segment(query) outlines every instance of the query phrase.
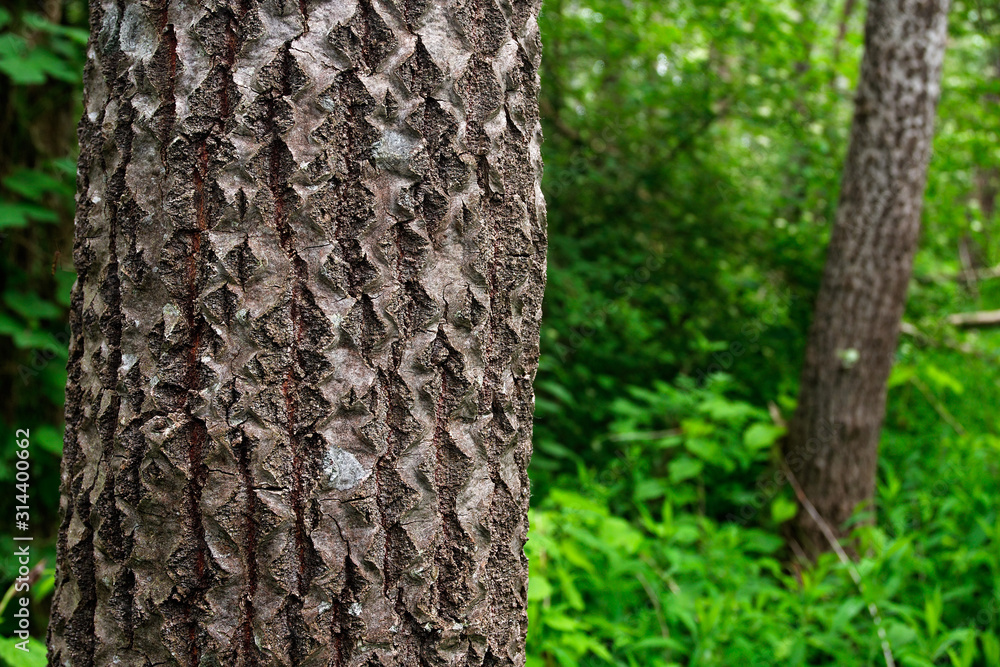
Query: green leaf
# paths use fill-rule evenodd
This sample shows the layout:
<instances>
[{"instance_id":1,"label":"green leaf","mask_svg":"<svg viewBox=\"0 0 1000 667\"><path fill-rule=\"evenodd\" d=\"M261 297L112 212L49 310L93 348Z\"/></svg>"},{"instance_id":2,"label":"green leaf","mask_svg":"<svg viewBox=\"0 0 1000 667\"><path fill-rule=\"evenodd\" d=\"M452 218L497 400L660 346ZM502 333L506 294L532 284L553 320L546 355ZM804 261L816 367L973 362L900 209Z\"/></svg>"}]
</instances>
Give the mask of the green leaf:
<instances>
[{"instance_id":1,"label":"green leaf","mask_svg":"<svg viewBox=\"0 0 1000 667\"><path fill-rule=\"evenodd\" d=\"M26 49L27 45L26 41L23 37L10 33L0 34L0 61L9 58L18 58Z\"/></svg>"},{"instance_id":2,"label":"green leaf","mask_svg":"<svg viewBox=\"0 0 1000 667\"><path fill-rule=\"evenodd\" d=\"M754 413L754 408L746 403L728 400L722 397L714 397L704 402L700 407L700 410L710 415L712 419L720 422L729 423L740 422L750 415Z\"/></svg>"},{"instance_id":3,"label":"green leaf","mask_svg":"<svg viewBox=\"0 0 1000 667\"><path fill-rule=\"evenodd\" d=\"M602 515L607 515L607 508L595 501L577 493L561 489L554 489L550 494L550 499L558 506L568 509L573 509L593 512Z\"/></svg>"},{"instance_id":4,"label":"green leaf","mask_svg":"<svg viewBox=\"0 0 1000 667\"><path fill-rule=\"evenodd\" d=\"M16 85L35 85L44 83L50 77L71 83L78 82L79 74L74 68L70 68L64 60L55 55L52 51L36 47L25 52L20 48L21 53L9 53L0 58L0 70L7 74Z\"/></svg>"},{"instance_id":5,"label":"green leaf","mask_svg":"<svg viewBox=\"0 0 1000 667\"><path fill-rule=\"evenodd\" d=\"M23 332L26 327L23 322L5 313L0 312L0 335L14 336Z\"/></svg>"},{"instance_id":6,"label":"green leaf","mask_svg":"<svg viewBox=\"0 0 1000 667\"><path fill-rule=\"evenodd\" d=\"M863 600L856 598L851 598L843 602L839 607L833 616L831 624L833 629L839 630L847 626L848 622L864 609L865 605Z\"/></svg>"},{"instance_id":7,"label":"green leaf","mask_svg":"<svg viewBox=\"0 0 1000 667\"><path fill-rule=\"evenodd\" d=\"M559 383L551 382L539 382L536 389L541 392L548 392L560 402L565 405L575 405L576 401L572 393Z\"/></svg>"},{"instance_id":8,"label":"green leaf","mask_svg":"<svg viewBox=\"0 0 1000 667\"><path fill-rule=\"evenodd\" d=\"M902 647L916 641L918 634L913 628L894 621L889 621L887 631L888 640L893 647Z\"/></svg>"},{"instance_id":9,"label":"green leaf","mask_svg":"<svg viewBox=\"0 0 1000 667\"><path fill-rule=\"evenodd\" d=\"M964 387L955 377L948 373L933 365L928 365L922 369L928 380L939 389L949 389L960 396L964 391Z\"/></svg>"},{"instance_id":10,"label":"green leaf","mask_svg":"<svg viewBox=\"0 0 1000 667\"><path fill-rule=\"evenodd\" d=\"M37 601L42 600L54 590L55 578L55 571L53 567L45 570L40 578L32 588L32 596Z\"/></svg>"},{"instance_id":11,"label":"green leaf","mask_svg":"<svg viewBox=\"0 0 1000 667\"><path fill-rule=\"evenodd\" d=\"M700 538L701 533L696 526L688 524L677 526L672 536L673 542L680 545L690 545L695 543Z\"/></svg>"},{"instance_id":12,"label":"green leaf","mask_svg":"<svg viewBox=\"0 0 1000 667\"><path fill-rule=\"evenodd\" d=\"M941 618L944 608L941 589L937 587L932 595L925 600L924 613L928 636L932 639L936 637L940 628L940 624Z\"/></svg>"},{"instance_id":13,"label":"green leaf","mask_svg":"<svg viewBox=\"0 0 1000 667\"><path fill-rule=\"evenodd\" d=\"M1000 667L1000 637L989 632L985 632L980 635L980 640L982 645L982 649L986 663L986 667Z\"/></svg>"},{"instance_id":14,"label":"green leaf","mask_svg":"<svg viewBox=\"0 0 1000 667\"><path fill-rule=\"evenodd\" d=\"M554 588L546 578L537 574L531 574L529 578L528 601L540 601L550 597L554 591Z\"/></svg>"},{"instance_id":15,"label":"green leaf","mask_svg":"<svg viewBox=\"0 0 1000 667\"><path fill-rule=\"evenodd\" d=\"M668 488L662 479L644 479L639 481L636 485L634 493L634 497L637 502L642 502L663 497Z\"/></svg>"},{"instance_id":16,"label":"green leaf","mask_svg":"<svg viewBox=\"0 0 1000 667\"><path fill-rule=\"evenodd\" d=\"M557 571L560 584L560 589L570 607L578 611L583 611L585 607L583 599L570 574L564 568Z\"/></svg>"},{"instance_id":17,"label":"green leaf","mask_svg":"<svg viewBox=\"0 0 1000 667\"><path fill-rule=\"evenodd\" d=\"M745 551L752 553L761 553L770 554L775 552L784 546L784 540L780 537L757 531L752 531L744 540L743 547Z\"/></svg>"},{"instance_id":18,"label":"green leaf","mask_svg":"<svg viewBox=\"0 0 1000 667\"><path fill-rule=\"evenodd\" d=\"M786 429L775 425L764 423L756 423L748 428L744 434L743 439L744 444L753 451L757 451L771 447L777 440L785 434Z\"/></svg>"},{"instance_id":19,"label":"green leaf","mask_svg":"<svg viewBox=\"0 0 1000 667\"><path fill-rule=\"evenodd\" d=\"M581 627L581 623L576 620L557 612L553 612L545 615L544 622L553 629L565 632L573 632L577 630Z\"/></svg>"},{"instance_id":20,"label":"green leaf","mask_svg":"<svg viewBox=\"0 0 1000 667\"><path fill-rule=\"evenodd\" d=\"M14 342L17 347L21 349L32 349L43 350L52 352L57 356L63 359L68 358L68 351L65 345L59 342L54 335L46 331L22 330L13 335Z\"/></svg>"},{"instance_id":21,"label":"green leaf","mask_svg":"<svg viewBox=\"0 0 1000 667\"><path fill-rule=\"evenodd\" d=\"M798 509L798 505L793 501L783 496L777 496L771 504L771 514L773 521L780 524L792 519L797 513Z\"/></svg>"},{"instance_id":22,"label":"green leaf","mask_svg":"<svg viewBox=\"0 0 1000 667\"><path fill-rule=\"evenodd\" d=\"M18 638L0 638L0 657L8 667L47 667L46 646L34 638L29 638L26 645L27 651L22 650L17 646L24 645Z\"/></svg>"},{"instance_id":23,"label":"green leaf","mask_svg":"<svg viewBox=\"0 0 1000 667\"><path fill-rule=\"evenodd\" d=\"M15 85L35 85L44 83L46 80L45 71L36 60L27 57L23 58L14 58L8 58L0 59L0 72L7 74Z\"/></svg>"},{"instance_id":24,"label":"green leaf","mask_svg":"<svg viewBox=\"0 0 1000 667\"><path fill-rule=\"evenodd\" d=\"M890 376L887 383L888 388L893 388L908 383L916 374L916 369L911 366L898 364L893 366Z\"/></svg>"},{"instance_id":25,"label":"green leaf","mask_svg":"<svg viewBox=\"0 0 1000 667\"><path fill-rule=\"evenodd\" d=\"M680 457L670 462L669 475L671 482L676 483L698 476L703 471L703 463L699 460L688 457Z\"/></svg>"},{"instance_id":26,"label":"green leaf","mask_svg":"<svg viewBox=\"0 0 1000 667\"><path fill-rule=\"evenodd\" d=\"M3 186L30 200L36 201L48 192L59 191L64 188L65 183L39 170L20 169L3 179Z\"/></svg>"},{"instance_id":27,"label":"green leaf","mask_svg":"<svg viewBox=\"0 0 1000 667\"><path fill-rule=\"evenodd\" d=\"M32 29L44 32L48 34L67 38L82 45L86 44L88 36L88 32L79 28L54 23L50 21L43 16L36 13L26 13L23 18L25 25Z\"/></svg>"},{"instance_id":28,"label":"green leaf","mask_svg":"<svg viewBox=\"0 0 1000 667\"><path fill-rule=\"evenodd\" d=\"M603 543L612 546L622 548L627 554L634 554L639 548L643 539L642 534L629 523L623 519L616 517L607 517L600 525L599 536Z\"/></svg>"},{"instance_id":29,"label":"green leaf","mask_svg":"<svg viewBox=\"0 0 1000 667\"><path fill-rule=\"evenodd\" d=\"M27 203L12 204L5 202L0 202L0 229L7 228L25 228L31 219L40 222L50 222L54 223L60 221L57 213L37 204Z\"/></svg>"},{"instance_id":30,"label":"green leaf","mask_svg":"<svg viewBox=\"0 0 1000 667\"><path fill-rule=\"evenodd\" d=\"M28 226L29 219L28 216L21 206L0 202L0 229L23 228Z\"/></svg>"},{"instance_id":31,"label":"green leaf","mask_svg":"<svg viewBox=\"0 0 1000 667\"><path fill-rule=\"evenodd\" d=\"M596 574L597 569L575 542L568 541L560 545L562 554L567 561L573 565L590 574Z\"/></svg>"},{"instance_id":32,"label":"green leaf","mask_svg":"<svg viewBox=\"0 0 1000 667\"><path fill-rule=\"evenodd\" d=\"M28 320L61 318L63 311L56 304L42 299L37 293L8 291L3 294L3 302L16 313Z\"/></svg>"},{"instance_id":33,"label":"green leaf","mask_svg":"<svg viewBox=\"0 0 1000 667\"><path fill-rule=\"evenodd\" d=\"M52 426L41 426L32 429L32 435L31 442L43 450L53 454L57 457L62 457L62 452L63 440L61 432Z\"/></svg>"},{"instance_id":34,"label":"green leaf","mask_svg":"<svg viewBox=\"0 0 1000 667\"><path fill-rule=\"evenodd\" d=\"M718 465L725 465L725 459L719 446L713 441L700 438L688 438L684 444L685 448L700 459L706 462Z\"/></svg>"},{"instance_id":35,"label":"green leaf","mask_svg":"<svg viewBox=\"0 0 1000 667\"><path fill-rule=\"evenodd\" d=\"M75 283L77 275L74 271L70 271L57 269L55 276L57 284L56 296L57 302L65 308L69 308L71 301L72 288Z\"/></svg>"}]
</instances>

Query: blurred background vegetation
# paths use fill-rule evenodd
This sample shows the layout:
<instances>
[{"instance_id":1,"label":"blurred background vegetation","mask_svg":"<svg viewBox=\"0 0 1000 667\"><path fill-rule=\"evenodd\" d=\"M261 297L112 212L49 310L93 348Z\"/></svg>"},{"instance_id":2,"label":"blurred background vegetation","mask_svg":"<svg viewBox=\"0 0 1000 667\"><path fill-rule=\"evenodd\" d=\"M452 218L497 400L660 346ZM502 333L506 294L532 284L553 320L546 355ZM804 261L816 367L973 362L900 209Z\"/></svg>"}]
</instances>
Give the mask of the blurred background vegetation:
<instances>
[{"instance_id":1,"label":"blurred background vegetation","mask_svg":"<svg viewBox=\"0 0 1000 667\"><path fill-rule=\"evenodd\" d=\"M537 399L530 542L529 667L715 665L881 665L886 659L869 606L873 602L898 665L1000 666L1000 333L956 330L945 322L950 313L1000 308L1000 214L1000 4L995 0L954 1L949 45L919 253L890 393L879 467L879 496L874 525L858 524L860 588L833 554L807 567L785 550L780 528L796 511L792 493L775 474L776 413L791 415L808 324L836 206L863 41L864 4L851 0L699 0L546 0L542 15L544 156L551 245ZM13 489L14 429L32 429L34 552L45 560L33 589L35 637L44 638L54 559L72 246L75 140L87 22L84 2L5 0L0 17L0 378L3 390L0 488ZM13 650L10 639L0 639L0 661L14 666L44 664ZM13 517L13 493L0 494L0 516ZM2 591L14 580L14 562L2 561ZM0 551L13 552L12 538L2 525ZM0 635L10 637L14 626L5 612Z\"/></svg>"}]
</instances>

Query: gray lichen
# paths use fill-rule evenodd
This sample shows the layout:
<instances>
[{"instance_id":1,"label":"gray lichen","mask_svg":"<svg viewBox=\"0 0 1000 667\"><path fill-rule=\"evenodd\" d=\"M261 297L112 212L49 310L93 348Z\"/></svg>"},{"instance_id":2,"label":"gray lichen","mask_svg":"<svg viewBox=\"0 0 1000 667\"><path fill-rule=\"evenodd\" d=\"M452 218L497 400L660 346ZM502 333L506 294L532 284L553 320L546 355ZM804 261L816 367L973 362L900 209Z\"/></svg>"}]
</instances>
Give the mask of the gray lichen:
<instances>
[{"instance_id":1,"label":"gray lichen","mask_svg":"<svg viewBox=\"0 0 1000 667\"><path fill-rule=\"evenodd\" d=\"M368 477L370 471L365 469L352 454L336 446L331 446L327 451L323 459L322 466L323 483L324 487L344 491L355 487Z\"/></svg>"}]
</instances>

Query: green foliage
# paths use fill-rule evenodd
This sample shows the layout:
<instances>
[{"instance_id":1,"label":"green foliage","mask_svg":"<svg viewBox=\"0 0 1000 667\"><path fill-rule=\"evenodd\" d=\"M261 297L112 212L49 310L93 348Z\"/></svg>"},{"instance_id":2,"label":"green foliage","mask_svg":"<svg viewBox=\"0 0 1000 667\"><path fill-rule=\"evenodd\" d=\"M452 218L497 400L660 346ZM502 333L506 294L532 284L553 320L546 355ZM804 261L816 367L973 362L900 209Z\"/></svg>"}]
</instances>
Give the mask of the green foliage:
<instances>
[{"instance_id":1,"label":"green foliage","mask_svg":"<svg viewBox=\"0 0 1000 667\"><path fill-rule=\"evenodd\" d=\"M26 645L27 651L17 645L21 642L16 638L0 638L0 659L9 667L44 667L48 664L46 658L46 647L42 642L32 637Z\"/></svg>"},{"instance_id":2,"label":"green foliage","mask_svg":"<svg viewBox=\"0 0 1000 667\"><path fill-rule=\"evenodd\" d=\"M7 75L14 85L28 85L43 84L52 79L73 84L79 83L82 62L81 56L88 37L87 30L56 24L37 14L25 13L17 17L25 30L26 34L9 31L0 34L0 72ZM0 28L10 25L14 18L8 10L0 8ZM42 36L45 40L45 45L32 44L29 39Z\"/></svg>"},{"instance_id":3,"label":"green foliage","mask_svg":"<svg viewBox=\"0 0 1000 667\"><path fill-rule=\"evenodd\" d=\"M782 546L781 526L798 508L769 456L781 432L762 407L772 400L790 414L809 317L833 220L862 44L863 6L845 16L845 2L708 3L551 0L544 7L543 119L546 124L546 192L550 213L551 254L537 403L532 522L529 654L532 665L882 665L885 658L867 604L876 603L898 665L1000 665L997 509L997 418L990 406L1000 405L997 334L955 331L943 321L947 313L1000 308L1000 279L975 282L955 278L962 271L997 265L997 190L999 183L1000 15L996 3L954 2L934 158L929 176L924 232L889 398L875 525L857 528L864 595L834 556L804 570Z\"/></svg>"},{"instance_id":4,"label":"green foliage","mask_svg":"<svg viewBox=\"0 0 1000 667\"><path fill-rule=\"evenodd\" d=\"M62 451L62 409L66 379L69 291L75 277L71 267L73 197L75 193L75 124L81 113L80 82L87 36L84 2L46 3L47 10L56 14L44 17L22 2L9 2L0 11L0 247L4 251L0 257L0 383L6 399L0 414L0 486L13 491L16 429L31 429L31 505L35 562L45 559L49 569L32 588L31 629L36 638L43 637L47 621L58 517L59 461ZM15 626L8 612L0 625L0 663L17 667L45 665L45 648L34 638L28 652L17 649L12 635ZM17 575L15 559L5 558L0 571L0 586L12 593L11 583ZM0 510L10 521L13 517L13 492L3 494ZM13 554L15 547L6 525L0 535L0 549Z\"/></svg>"},{"instance_id":5,"label":"green foliage","mask_svg":"<svg viewBox=\"0 0 1000 667\"><path fill-rule=\"evenodd\" d=\"M766 465L769 447L780 433L767 425L765 413L722 394L725 384L715 381L706 389L659 387L654 392L630 391L639 401L623 401L613 433L623 436L655 415L687 414L678 435L623 439L618 472L597 476L582 471L574 491L555 489L531 513L529 616L529 666L541 666L881 665L883 651L867 604L876 603L897 663L914 667L937 665L996 665L1000 611L1000 500L995 487L1000 474L1000 438L994 435L952 437L918 450L891 449L882 462L879 525L857 529L864 596L835 556L827 554L812 570L789 567L779 526L795 512L785 483ZM682 459L699 463L676 477L670 469ZM650 469L649 461L661 461L665 451L673 453L661 470ZM748 484L740 475L747 469L758 471ZM727 502L743 502L742 508L720 507Z\"/></svg>"},{"instance_id":6,"label":"green foliage","mask_svg":"<svg viewBox=\"0 0 1000 667\"><path fill-rule=\"evenodd\" d=\"M759 403L792 389L822 264L824 243L835 208L837 184L851 113L849 94L861 49L855 20L842 42L838 42L838 17L831 4L816 2L743 3L720 0L696 3L551 0L544 5L542 27L546 48L543 64L542 111L546 123L545 186L551 233L537 436L536 483L547 489L550 472L573 469L559 449L604 429L612 418L609 409L624 384L645 386L683 373L701 382L714 372L736 373L743 396ZM605 447L588 453L588 460L603 465L611 454Z\"/></svg>"}]
</instances>

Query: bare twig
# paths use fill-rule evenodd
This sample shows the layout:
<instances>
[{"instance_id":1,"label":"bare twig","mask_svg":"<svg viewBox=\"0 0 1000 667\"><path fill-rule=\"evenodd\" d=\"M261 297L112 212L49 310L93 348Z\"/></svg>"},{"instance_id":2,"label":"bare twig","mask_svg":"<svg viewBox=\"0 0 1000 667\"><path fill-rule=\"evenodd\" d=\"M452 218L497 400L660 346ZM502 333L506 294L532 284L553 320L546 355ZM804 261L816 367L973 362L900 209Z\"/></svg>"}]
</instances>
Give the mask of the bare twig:
<instances>
[{"instance_id":1,"label":"bare twig","mask_svg":"<svg viewBox=\"0 0 1000 667\"><path fill-rule=\"evenodd\" d=\"M631 432L608 435L606 439L610 441L630 441L637 440L658 439L680 435L684 432L679 428L665 430L641 432Z\"/></svg>"},{"instance_id":2,"label":"bare twig","mask_svg":"<svg viewBox=\"0 0 1000 667\"><path fill-rule=\"evenodd\" d=\"M786 421L782 415L780 409L774 401L768 401L767 407L770 416L775 425L781 428L787 428L787 425Z\"/></svg>"},{"instance_id":3,"label":"bare twig","mask_svg":"<svg viewBox=\"0 0 1000 667\"><path fill-rule=\"evenodd\" d=\"M856 565L849 557L839 542L835 533L831 527L819 513L806 495L787 463L782 458L781 466L801 505L817 525L840 560L845 566L863 598L868 598L864 584ZM867 605L870 614L876 627L887 667L896 667L891 649L878 608L874 602L869 601Z\"/></svg>"},{"instance_id":4,"label":"bare twig","mask_svg":"<svg viewBox=\"0 0 1000 667\"><path fill-rule=\"evenodd\" d=\"M670 631L663 614L659 599L650 583L642 573L638 573L637 578L644 589L653 607L660 629L662 637L668 640L670 639ZM664 658L668 664L671 660L671 653L670 646L666 645L664 652Z\"/></svg>"},{"instance_id":5,"label":"bare twig","mask_svg":"<svg viewBox=\"0 0 1000 667\"><path fill-rule=\"evenodd\" d=\"M839 23L837 36L835 42L833 59L835 64L839 62L842 45L846 37L848 29L848 25L856 5L856 0L846 0Z\"/></svg>"},{"instance_id":6,"label":"bare twig","mask_svg":"<svg viewBox=\"0 0 1000 667\"><path fill-rule=\"evenodd\" d=\"M943 347L955 350L962 353L980 357L987 356L981 351L976 349L969 345L948 339L938 339L931 336L914 325L905 321L901 323L900 332L904 335L909 336L924 344L936 347Z\"/></svg>"},{"instance_id":7,"label":"bare twig","mask_svg":"<svg viewBox=\"0 0 1000 667\"><path fill-rule=\"evenodd\" d=\"M1000 310L995 310L991 311L982 311L952 314L947 317L948 323L958 327L967 328L982 328L1000 326Z\"/></svg>"},{"instance_id":8,"label":"bare twig","mask_svg":"<svg viewBox=\"0 0 1000 667\"><path fill-rule=\"evenodd\" d=\"M917 275L913 276L918 282L925 283L938 283L957 280L970 280L980 281L991 280L1000 278L1000 265L988 268L980 269L972 271L964 268L958 272L952 273L927 274Z\"/></svg>"},{"instance_id":9,"label":"bare twig","mask_svg":"<svg viewBox=\"0 0 1000 667\"><path fill-rule=\"evenodd\" d=\"M960 435L965 435L966 430L948 410L945 405L936 399L925 383L915 377L910 380L913 384L935 410L942 419L947 424Z\"/></svg>"}]
</instances>

